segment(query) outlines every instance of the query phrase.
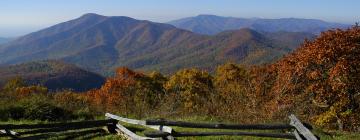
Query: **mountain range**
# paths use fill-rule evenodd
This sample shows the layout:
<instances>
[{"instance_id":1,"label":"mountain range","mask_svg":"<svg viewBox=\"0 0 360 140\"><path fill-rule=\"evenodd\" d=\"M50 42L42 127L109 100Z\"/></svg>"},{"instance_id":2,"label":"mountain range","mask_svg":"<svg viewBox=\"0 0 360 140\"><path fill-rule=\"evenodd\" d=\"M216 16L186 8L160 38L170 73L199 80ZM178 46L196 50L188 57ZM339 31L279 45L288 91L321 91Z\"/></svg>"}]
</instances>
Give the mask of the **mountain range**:
<instances>
[{"instance_id":1,"label":"mountain range","mask_svg":"<svg viewBox=\"0 0 360 140\"><path fill-rule=\"evenodd\" d=\"M95 88L100 88L105 81L105 78L100 75L84 70L73 65L64 63L65 62L56 61L50 60L52 61L45 61L29 62L21 64L0 67L0 87L5 84L9 80L17 77L21 77L27 85L42 85L46 87L50 90L53 91L57 90L68 89L76 91L86 91Z\"/></svg>"},{"instance_id":2,"label":"mountain range","mask_svg":"<svg viewBox=\"0 0 360 140\"><path fill-rule=\"evenodd\" d=\"M185 29L193 32L202 34L213 35L227 30L231 30L245 28L249 28L255 30L259 32L277 32L281 31L290 32L306 32L315 34L319 34L320 32L328 30L334 28L347 28L351 25L336 23L326 22L321 20L313 19L286 18L274 19L250 18L245 18L225 17L213 15L199 15L199 16L183 18L181 19L168 22L168 23L173 25L179 28Z\"/></svg>"},{"instance_id":3,"label":"mountain range","mask_svg":"<svg viewBox=\"0 0 360 140\"><path fill-rule=\"evenodd\" d=\"M178 28L172 25L167 24L135 19L129 17L119 16L105 16L94 14L85 14L79 18L52 26L44 29L18 38L4 45L0 46L0 65L18 64L25 62L43 60L60 60L65 62L74 64L88 70L110 76L115 68L121 66L126 66L130 68L146 71L156 70L165 73L171 73L181 68L196 67L212 71L219 64L229 62L233 62L248 65L269 63L279 58L295 49L302 43L305 38L314 38L313 33L299 32L288 32L284 31L274 32L266 32L258 31L248 28L244 28L236 30L229 30L218 33L214 35L205 35Z\"/></svg>"}]
</instances>

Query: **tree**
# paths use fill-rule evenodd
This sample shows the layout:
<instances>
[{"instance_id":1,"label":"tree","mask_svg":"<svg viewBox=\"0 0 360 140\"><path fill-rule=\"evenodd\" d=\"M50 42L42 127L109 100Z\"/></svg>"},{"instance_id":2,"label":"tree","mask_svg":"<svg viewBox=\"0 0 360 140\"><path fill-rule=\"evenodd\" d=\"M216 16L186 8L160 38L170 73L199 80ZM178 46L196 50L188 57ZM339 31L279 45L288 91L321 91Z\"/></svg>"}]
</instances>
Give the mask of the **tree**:
<instances>
[{"instance_id":1,"label":"tree","mask_svg":"<svg viewBox=\"0 0 360 140\"><path fill-rule=\"evenodd\" d=\"M252 92L250 92L250 77L249 72L245 68L232 63L228 63L217 67L214 79L214 83L218 96L214 96L212 100L213 100L217 116L221 116L223 118L233 119L237 119L238 121L242 121L246 118L250 117L250 110L255 108L251 107L252 98L250 97L253 95L247 95Z\"/></svg>"},{"instance_id":2,"label":"tree","mask_svg":"<svg viewBox=\"0 0 360 140\"><path fill-rule=\"evenodd\" d=\"M267 96L272 97L270 101L267 105L272 111L279 112L295 112L305 114L310 117L308 118L316 124L323 127L332 129L336 128L342 130L353 130L360 125L359 118L359 108L358 95L360 92L360 61L360 29L355 27L345 30L331 30L323 33L313 41L307 41L297 50L276 63L268 67L271 78L269 81L273 80L271 87L271 91L267 92Z\"/></svg>"},{"instance_id":3,"label":"tree","mask_svg":"<svg viewBox=\"0 0 360 140\"><path fill-rule=\"evenodd\" d=\"M166 78L159 73L151 73L149 76L139 72L136 72L125 67L121 67L116 70L116 74L113 78L108 78L103 86L98 90L93 90L88 92L88 97L94 105L99 107L98 111L99 110L122 113L124 115L129 115L131 114L140 117L155 109L161 98L164 93L163 83L165 82Z\"/></svg>"},{"instance_id":4,"label":"tree","mask_svg":"<svg viewBox=\"0 0 360 140\"><path fill-rule=\"evenodd\" d=\"M245 84L249 81L248 71L244 68L230 63L218 67L216 71L216 75L214 79L214 84L224 98L233 98L231 97L232 95L231 94L239 93L240 92L244 93L245 88L249 85Z\"/></svg>"},{"instance_id":5,"label":"tree","mask_svg":"<svg viewBox=\"0 0 360 140\"><path fill-rule=\"evenodd\" d=\"M194 112L198 110L207 102L213 89L212 77L209 73L195 69L185 69L177 72L173 75L170 78L168 82L166 82L165 87L168 93L174 94L180 98L179 102L180 101L185 112Z\"/></svg>"},{"instance_id":6,"label":"tree","mask_svg":"<svg viewBox=\"0 0 360 140\"><path fill-rule=\"evenodd\" d=\"M12 79L11 79L4 85L3 90L7 92L14 91L17 89L15 88L24 87L25 85L25 84L24 80L20 77L16 77Z\"/></svg>"}]
</instances>

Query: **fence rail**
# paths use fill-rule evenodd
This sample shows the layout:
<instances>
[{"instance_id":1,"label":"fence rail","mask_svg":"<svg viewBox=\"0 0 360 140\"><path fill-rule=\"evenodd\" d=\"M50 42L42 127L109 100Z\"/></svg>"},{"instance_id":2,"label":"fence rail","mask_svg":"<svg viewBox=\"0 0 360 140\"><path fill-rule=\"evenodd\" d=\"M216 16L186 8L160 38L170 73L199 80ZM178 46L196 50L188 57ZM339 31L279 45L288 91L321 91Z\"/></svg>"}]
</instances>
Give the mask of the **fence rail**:
<instances>
[{"instance_id":1,"label":"fence rail","mask_svg":"<svg viewBox=\"0 0 360 140\"><path fill-rule=\"evenodd\" d=\"M218 129L249 129L264 130L271 129L269 130L280 129L290 129L295 128L291 125L287 124L246 124L248 125L240 124L226 124L218 123L214 124L208 123L195 123L179 121L158 120L157 120L146 120L146 124L149 125L171 126L187 127L192 128L199 128Z\"/></svg>"},{"instance_id":2,"label":"fence rail","mask_svg":"<svg viewBox=\"0 0 360 140\"><path fill-rule=\"evenodd\" d=\"M9 130L12 129L27 129L46 128L79 128L94 127L103 126L109 123L113 123L116 121L111 119L107 119L105 120L94 120L88 121L70 122L57 123L41 124L20 124L16 125L10 124L0 124L0 128Z\"/></svg>"},{"instance_id":3,"label":"fence rail","mask_svg":"<svg viewBox=\"0 0 360 140\"><path fill-rule=\"evenodd\" d=\"M12 124L0 124L0 135L7 136L9 136L15 139L20 139L22 135L35 134L40 134L54 132L59 132L64 131L81 129L92 128L107 126L117 122L116 120L111 119L107 119L105 120L96 120L88 121L68 122L59 123L39 124L20 124L16 125ZM23 130L27 130L25 131L19 132L15 132L15 130L21 130L19 129Z\"/></svg>"},{"instance_id":4,"label":"fence rail","mask_svg":"<svg viewBox=\"0 0 360 140\"><path fill-rule=\"evenodd\" d=\"M173 132L173 129L170 127L162 125L147 125L146 122L147 121L139 120L125 118L108 113L106 113L105 116L109 118L131 124L135 124L143 126L157 130L162 132L171 133ZM139 140L157 139L159 139L160 140L162 138L157 138L145 137L139 136L135 134L120 124L115 124L116 127L115 128L120 134L130 139ZM166 136L166 139L174 139L173 137L169 135L170 136Z\"/></svg>"},{"instance_id":5,"label":"fence rail","mask_svg":"<svg viewBox=\"0 0 360 140\"><path fill-rule=\"evenodd\" d=\"M172 136L175 137L180 137L199 136L221 136L225 135L230 136L251 136L262 137L277 138L292 139L296 139L296 137L294 134L288 133L269 133L251 132L175 132L171 134L170 133L162 132L149 132L145 133L145 136L153 138L162 137Z\"/></svg>"},{"instance_id":6,"label":"fence rail","mask_svg":"<svg viewBox=\"0 0 360 140\"><path fill-rule=\"evenodd\" d=\"M131 124L135 124L140 125L151 128L156 130L160 130L161 131L170 133L172 132L172 128L168 127L169 126L159 125L152 125L146 124L146 121L140 120L131 119L125 118L118 116L108 113L106 113L105 116L111 119L112 119L124 122Z\"/></svg>"}]
</instances>

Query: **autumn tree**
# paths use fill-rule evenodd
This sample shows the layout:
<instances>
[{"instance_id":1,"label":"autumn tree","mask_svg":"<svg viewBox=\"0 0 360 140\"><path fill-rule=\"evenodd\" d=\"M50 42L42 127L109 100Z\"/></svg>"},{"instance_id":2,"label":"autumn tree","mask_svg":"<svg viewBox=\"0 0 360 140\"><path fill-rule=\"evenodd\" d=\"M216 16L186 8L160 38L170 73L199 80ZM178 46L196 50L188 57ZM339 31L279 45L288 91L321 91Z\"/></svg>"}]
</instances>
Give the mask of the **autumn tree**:
<instances>
[{"instance_id":1,"label":"autumn tree","mask_svg":"<svg viewBox=\"0 0 360 140\"><path fill-rule=\"evenodd\" d=\"M116 74L113 78L108 78L103 86L98 90L93 90L88 92L88 97L95 105L99 107L99 110L105 110L113 112L118 112L127 115L134 114L140 117L146 113L145 109L149 111L154 109L160 100L161 96L164 94L163 83L165 82L166 78L159 73L152 73L148 75L128 69L128 68L123 67L116 70Z\"/></svg>"},{"instance_id":2,"label":"autumn tree","mask_svg":"<svg viewBox=\"0 0 360 140\"><path fill-rule=\"evenodd\" d=\"M208 99L213 91L213 89L212 76L208 73L207 72L195 69L184 69L177 72L169 78L169 81L165 84L165 88L169 94L175 94L175 97L179 98L178 102L181 102L181 108L182 108L187 112L193 112L197 111L204 106L204 104L208 102Z\"/></svg>"},{"instance_id":3,"label":"autumn tree","mask_svg":"<svg viewBox=\"0 0 360 140\"><path fill-rule=\"evenodd\" d=\"M223 117L221 118L236 119L238 121L245 120L242 118L248 118L250 114L250 110L255 108L251 108L251 102L255 101L252 97L250 80L250 76L248 70L244 67L235 64L229 63L228 64L222 65L217 68L214 79L214 85L216 89L218 97L217 95L212 99L215 104L217 111L217 115Z\"/></svg>"},{"instance_id":4,"label":"autumn tree","mask_svg":"<svg viewBox=\"0 0 360 140\"><path fill-rule=\"evenodd\" d=\"M38 85L30 85L32 86L28 86L20 87L16 88L16 91L15 91L20 97L24 97L28 96L32 94L46 94L48 93L48 89L46 87Z\"/></svg>"},{"instance_id":5,"label":"autumn tree","mask_svg":"<svg viewBox=\"0 0 360 140\"><path fill-rule=\"evenodd\" d=\"M6 92L15 91L16 89L17 88L25 86L25 84L24 80L20 77L16 77L12 79L11 79L4 85L3 90Z\"/></svg>"},{"instance_id":6,"label":"autumn tree","mask_svg":"<svg viewBox=\"0 0 360 140\"><path fill-rule=\"evenodd\" d=\"M24 81L21 77L16 77L14 78L9 80L5 85L3 89L3 90L5 93L6 94L2 96L6 96L12 98L24 98L29 96L32 94L44 94L48 93L48 89L46 87L39 85L26 85Z\"/></svg>"},{"instance_id":7,"label":"autumn tree","mask_svg":"<svg viewBox=\"0 0 360 140\"><path fill-rule=\"evenodd\" d=\"M238 92L244 92L245 88L247 88L247 84L246 84L249 80L248 74L246 69L237 65L229 63L218 67L216 71L215 77L214 80L214 84L216 87L220 92L224 98L228 98L232 96L231 94L234 94Z\"/></svg>"},{"instance_id":8,"label":"autumn tree","mask_svg":"<svg viewBox=\"0 0 360 140\"><path fill-rule=\"evenodd\" d=\"M268 72L271 78L268 80L271 85L271 90L266 92L266 96L271 97L267 105L268 109L274 112L280 112L281 114L294 113L302 114L316 124L328 128L336 128L342 130L352 130L360 126L359 109L359 99L360 87L359 83L360 77L359 73L360 67L360 28L355 27L345 30L333 30L324 32L317 38L313 41L307 41L297 50L276 63L268 67Z\"/></svg>"}]
</instances>

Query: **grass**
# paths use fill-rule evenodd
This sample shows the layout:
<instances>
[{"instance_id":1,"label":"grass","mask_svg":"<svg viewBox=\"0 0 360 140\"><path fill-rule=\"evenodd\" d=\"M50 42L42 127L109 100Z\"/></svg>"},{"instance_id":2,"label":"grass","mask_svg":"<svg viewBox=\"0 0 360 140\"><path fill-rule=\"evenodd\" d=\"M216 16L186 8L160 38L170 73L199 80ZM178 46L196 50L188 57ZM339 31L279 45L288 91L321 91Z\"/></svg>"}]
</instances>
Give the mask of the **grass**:
<instances>
[{"instance_id":1,"label":"grass","mask_svg":"<svg viewBox=\"0 0 360 140\"><path fill-rule=\"evenodd\" d=\"M314 132L314 133L322 139L320 140L360 140L360 133L356 133L342 132L334 131L336 132L324 132L318 129L316 129L312 131Z\"/></svg>"},{"instance_id":2,"label":"grass","mask_svg":"<svg viewBox=\"0 0 360 140\"><path fill-rule=\"evenodd\" d=\"M37 139L47 139L51 140L66 139L84 139L107 140L118 140L122 139L120 136L112 134L107 133L104 128L100 127L98 128L91 128L76 130L72 130L60 132L56 132L33 134L27 134L21 135L22 138ZM322 139L320 140L360 140L360 133L343 133L337 132L327 133L323 132L319 129L315 129L312 131ZM245 136L208 136L206 137L183 137L178 139L183 140L280 140L282 139L269 138L265 138ZM152 129L146 128L141 126L122 123L125 127L139 135L144 136L144 132L153 131ZM234 131L232 130L204 129L184 128L176 127L172 127L175 131L180 132L189 132L198 131L205 132ZM195 122L218 122L217 120L213 120L205 117L187 117L185 118L179 118L174 120L177 120ZM5 122L0 122L0 124L30 124L49 123L49 122L29 120L22 120L20 121L10 120ZM22 133L33 130L14 130L17 132L24 132ZM282 131L272 131L270 130L265 132L282 133ZM10 139L10 137L0 137L0 139ZM259 131L250 131L253 132L259 132ZM265 131L260 131L261 133Z\"/></svg>"}]
</instances>

